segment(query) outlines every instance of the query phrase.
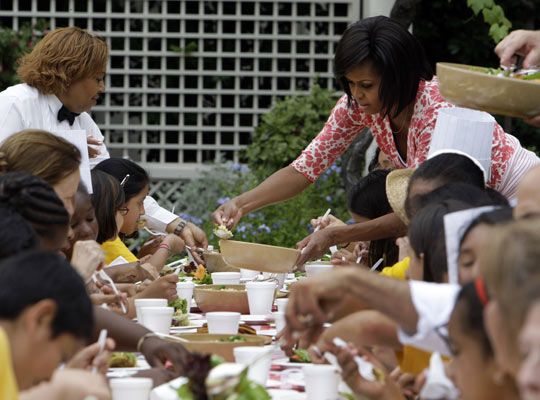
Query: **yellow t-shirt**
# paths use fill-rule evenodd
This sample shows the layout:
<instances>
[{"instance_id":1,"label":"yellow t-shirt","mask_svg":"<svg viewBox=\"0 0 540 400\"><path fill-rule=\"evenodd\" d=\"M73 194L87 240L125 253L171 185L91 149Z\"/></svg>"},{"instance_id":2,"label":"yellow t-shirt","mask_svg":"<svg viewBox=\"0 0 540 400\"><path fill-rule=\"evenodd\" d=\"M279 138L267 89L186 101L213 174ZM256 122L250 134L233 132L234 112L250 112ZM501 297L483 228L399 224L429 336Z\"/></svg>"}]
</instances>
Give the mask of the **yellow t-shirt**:
<instances>
[{"instance_id":1,"label":"yellow t-shirt","mask_svg":"<svg viewBox=\"0 0 540 400\"><path fill-rule=\"evenodd\" d=\"M6 334L2 328L0 328L0 400L14 400L18 399L18 388L12 364L10 344Z\"/></svg>"},{"instance_id":2,"label":"yellow t-shirt","mask_svg":"<svg viewBox=\"0 0 540 400\"><path fill-rule=\"evenodd\" d=\"M127 262L135 262L139 260L129 249L122 241L118 236L114 240L108 241L101 244L101 247L105 253L105 263L108 265L120 256L124 258Z\"/></svg>"},{"instance_id":3,"label":"yellow t-shirt","mask_svg":"<svg viewBox=\"0 0 540 400\"><path fill-rule=\"evenodd\" d=\"M405 345L402 351L396 353L401 371L407 373L418 374L428 367L431 355L432 354L411 346ZM401 280L406 280L406 273L410 265L410 258L406 256L403 260L393 265L393 266L384 268L379 274Z\"/></svg>"},{"instance_id":4,"label":"yellow t-shirt","mask_svg":"<svg viewBox=\"0 0 540 400\"><path fill-rule=\"evenodd\" d=\"M410 262L410 257L407 257L390 267L386 267L379 273L384 276L391 277L396 279L405 280L406 278L406 273L409 268Z\"/></svg>"}]
</instances>

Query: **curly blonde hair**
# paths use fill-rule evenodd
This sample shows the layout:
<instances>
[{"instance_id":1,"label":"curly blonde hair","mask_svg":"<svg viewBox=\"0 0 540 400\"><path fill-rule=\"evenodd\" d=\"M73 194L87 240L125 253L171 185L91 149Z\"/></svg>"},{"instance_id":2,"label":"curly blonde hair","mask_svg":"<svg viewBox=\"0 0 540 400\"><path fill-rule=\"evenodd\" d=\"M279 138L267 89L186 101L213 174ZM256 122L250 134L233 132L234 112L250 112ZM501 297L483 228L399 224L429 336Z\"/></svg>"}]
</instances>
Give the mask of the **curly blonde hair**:
<instances>
[{"instance_id":1,"label":"curly blonde hair","mask_svg":"<svg viewBox=\"0 0 540 400\"><path fill-rule=\"evenodd\" d=\"M31 52L20 59L17 72L21 80L29 85L34 87L44 94L58 94L65 93L72 83L87 78L96 76L105 72L108 58L108 48L105 42L101 39L84 30L77 27L69 27L56 29L47 34L34 48Z\"/></svg>"}]
</instances>

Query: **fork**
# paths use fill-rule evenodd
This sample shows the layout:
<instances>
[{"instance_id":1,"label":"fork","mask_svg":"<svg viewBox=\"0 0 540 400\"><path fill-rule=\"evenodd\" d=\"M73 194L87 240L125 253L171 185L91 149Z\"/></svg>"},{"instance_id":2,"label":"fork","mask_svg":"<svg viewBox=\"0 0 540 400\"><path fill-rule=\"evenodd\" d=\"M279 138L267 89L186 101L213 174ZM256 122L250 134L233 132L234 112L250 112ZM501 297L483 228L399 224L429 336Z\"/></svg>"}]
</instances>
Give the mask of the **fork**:
<instances>
[{"instance_id":1,"label":"fork","mask_svg":"<svg viewBox=\"0 0 540 400\"><path fill-rule=\"evenodd\" d=\"M119 295L120 294L114 282L113 281L104 270L100 270L95 272L92 276L92 280L96 283L97 279L95 275L98 274L100 278L107 282L108 285L110 285L115 295ZM123 313L126 315L127 311L126 307L122 301L120 301L120 305Z\"/></svg>"}]
</instances>

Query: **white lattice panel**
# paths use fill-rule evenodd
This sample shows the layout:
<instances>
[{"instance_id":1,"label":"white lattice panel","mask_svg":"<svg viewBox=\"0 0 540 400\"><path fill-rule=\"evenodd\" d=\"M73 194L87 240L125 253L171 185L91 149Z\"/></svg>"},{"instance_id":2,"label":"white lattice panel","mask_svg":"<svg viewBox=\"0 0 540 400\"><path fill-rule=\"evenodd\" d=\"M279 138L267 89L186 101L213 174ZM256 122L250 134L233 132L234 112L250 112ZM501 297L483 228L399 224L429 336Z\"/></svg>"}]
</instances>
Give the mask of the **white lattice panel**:
<instances>
[{"instance_id":1,"label":"white lattice panel","mask_svg":"<svg viewBox=\"0 0 540 400\"><path fill-rule=\"evenodd\" d=\"M348 24L360 17L361 0L213 1L180 1L0 0L0 24L16 29L24 23L44 19L50 22L50 28L74 25L97 32L106 39L111 50L109 71L106 79L107 91L101 104L94 109L94 117L103 132L112 155L130 158L148 168L154 178L190 178L203 163L221 160L240 162L239 150L249 144L251 133L259 118L277 98L306 92L317 77L322 87L334 87L332 60L336 41Z\"/></svg>"}]
</instances>

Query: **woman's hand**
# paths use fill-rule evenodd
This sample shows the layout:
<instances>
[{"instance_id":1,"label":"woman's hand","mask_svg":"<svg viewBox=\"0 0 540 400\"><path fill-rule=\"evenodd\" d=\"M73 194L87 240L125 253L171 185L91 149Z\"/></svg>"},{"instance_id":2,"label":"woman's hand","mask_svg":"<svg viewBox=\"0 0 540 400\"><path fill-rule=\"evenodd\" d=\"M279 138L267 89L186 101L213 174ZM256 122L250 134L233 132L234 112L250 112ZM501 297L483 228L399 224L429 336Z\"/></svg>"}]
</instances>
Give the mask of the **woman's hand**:
<instances>
[{"instance_id":1,"label":"woman's hand","mask_svg":"<svg viewBox=\"0 0 540 400\"><path fill-rule=\"evenodd\" d=\"M297 243L296 247L302 251L299 257L296 264L298 266L304 265L308 261L314 259L318 259L322 257L334 243L329 229L323 229L315 232L305 238L301 241Z\"/></svg>"},{"instance_id":2,"label":"woman's hand","mask_svg":"<svg viewBox=\"0 0 540 400\"><path fill-rule=\"evenodd\" d=\"M342 376L344 380L357 396L364 398L366 397L375 400L401 400L405 399L400 390L399 386L387 375L384 382L367 380L360 375L357 364L354 359L355 356L360 356L373 364L379 371L385 371L382 365L369 351L362 349L357 349L350 345L343 348L336 349L333 353L337 356L338 362L342 370Z\"/></svg>"},{"instance_id":3,"label":"woman's hand","mask_svg":"<svg viewBox=\"0 0 540 400\"><path fill-rule=\"evenodd\" d=\"M114 339L108 338L105 343L104 349L100 353L100 347L98 342L86 347L77 353L70 359L66 365L67 368L79 369L91 371L93 367L96 367L99 372L103 374L107 374L109 358L112 351L114 351L115 345Z\"/></svg>"},{"instance_id":4,"label":"woman's hand","mask_svg":"<svg viewBox=\"0 0 540 400\"><path fill-rule=\"evenodd\" d=\"M181 232L180 237L184 240L186 245L194 249L199 248L207 249L208 245L208 240L204 231L192 223L188 223ZM198 264L204 264L204 261L198 251L191 251L193 257Z\"/></svg>"},{"instance_id":5,"label":"woman's hand","mask_svg":"<svg viewBox=\"0 0 540 400\"><path fill-rule=\"evenodd\" d=\"M88 152L89 158L94 158L101 154L100 149L93 146L100 146L104 145L102 141L90 135L88 137L87 135Z\"/></svg>"},{"instance_id":6,"label":"woman's hand","mask_svg":"<svg viewBox=\"0 0 540 400\"><path fill-rule=\"evenodd\" d=\"M331 263L336 266L355 264L356 258L353 253L345 249L340 249L332 255L331 259Z\"/></svg>"},{"instance_id":7,"label":"woman's hand","mask_svg":"<svg viewBox=\"0 0 540 400\"><path fill-rule=\"evenodd\" d=\"M236 197L219 206L212 214L212 218L214 222L218 225L225 225L228 229L232 230L236 226L243 215L241 208L237 203Z\"/></svg>"},{"instance_id":8,"label":"woman's hand","mask_svg":"<svg viewBox=\"0 0 540 400\"><path fill-rule=\"evenodd\" d=\"M315 219L312 219L310 222L313 228L319 227L319 229L323 229L329 226L340 226L345 225L345 223L336 217L330 214L331 215L329 215L325 217L322 216Z\"/></svg>"},{"instance_id":9,"label":"woman's hand","mask_svg":"<svg viewBox=\"0 0 540 400\"><path fill-rule=\"evenodd\" d=\"M151 283L135 297L140 298L165 298L170 301L177 298L176 285L178 281L178 275L174 274L171 274L160 277Z\"/></svg>"},{"instance_id":10,"label":"woman's hand","mask_svg":"<svg viewBox=\"0 0 540 400\"><path fill-rule=\"evenodd\" d=\"M540 31L524 30L517 30L512 32L501 41L495 48L495 53L499 56L501 65L508 66L516 65L516 55L520 55L525 57L523 63L523 68L531 68L540 65Z\"/></svg>"},{"instance_id":11,"label":"woman's hand","mask_svg":"<svg viewBox=\"0 0 540 400\"><path fill-rule=\"evenodd\" d=\"M89 279L95 271L103 267L105 258L104 253L99 244L93 240L87 240L85 241L77 241L73 247L72 257L70 261L72 265L83 278L85 282Z\"/></svg>"}]
</instances>

